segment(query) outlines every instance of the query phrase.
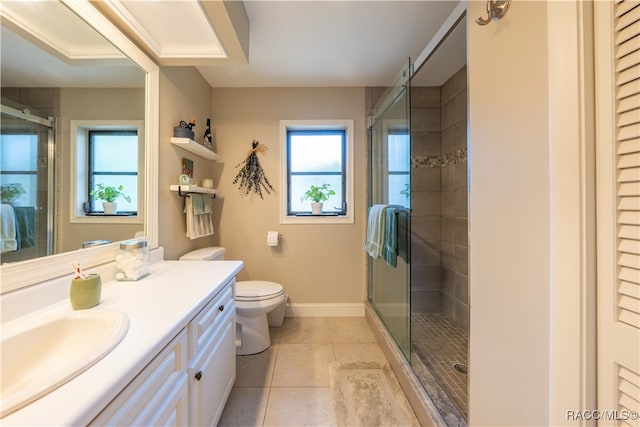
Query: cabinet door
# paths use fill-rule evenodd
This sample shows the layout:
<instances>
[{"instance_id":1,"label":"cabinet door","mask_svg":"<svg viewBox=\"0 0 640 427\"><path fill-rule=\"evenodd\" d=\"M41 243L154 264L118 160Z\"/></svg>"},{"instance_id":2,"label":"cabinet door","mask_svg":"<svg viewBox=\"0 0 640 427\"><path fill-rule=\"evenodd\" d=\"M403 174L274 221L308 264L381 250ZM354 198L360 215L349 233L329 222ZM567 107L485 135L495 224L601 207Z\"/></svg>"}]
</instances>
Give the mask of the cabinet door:
<instances>
[{"instance_id":1,"label":"cabinet door","mask_svg":"<svg viewBox=\"0 0 640 427\"><path fill-rule=\"evenodd\" d=\"M201 426L215 426L218 421L235 380L235 318L234 313L230 312L222 325L220 334L215 334L198 355L189 369L190 393L190 424Z\"/></svg>"},{"instance_id":2,"label":"cabinet door","mask_svg":"<svg viewBox=\"0 0 640 427\"><path fill-rule=\"evenodd\" d=\"M188 356L190 361L197 356L210 341L212 337L220 331L220 327L225 319L225 315L234 310L235 306L233 291L233 287L236 279L232 279L195 317L188 325L187 329L189 341L189 349Z\"/></svg>"},{"instance_id":3,"label":"cabinet door","mask_svg":"<svg viewBox=\"0 0 640 427\"><path fill-rule=\"evenodd\" d=\"M187 339L185 330L182 330L134 379L90 424L100 426L152 425L151 421L161 409L167 406L178 405L173 400L183 392L184 384L188 379L186 375L186 367Z\"/></svg>"},{"instance_id":4,"label":"cabinet door","mask_svg":"<svg viewBox=\"0 0 640 427\"><path fill-rule=\"evenodd\" d=\"M169 388L159 404L154 410L150 418L144 417L140 419L136 419L133 424L135 425L164 426L189 426L188 413L188 375L184 372L179 380Z\"/></svg>"}]
</instances>

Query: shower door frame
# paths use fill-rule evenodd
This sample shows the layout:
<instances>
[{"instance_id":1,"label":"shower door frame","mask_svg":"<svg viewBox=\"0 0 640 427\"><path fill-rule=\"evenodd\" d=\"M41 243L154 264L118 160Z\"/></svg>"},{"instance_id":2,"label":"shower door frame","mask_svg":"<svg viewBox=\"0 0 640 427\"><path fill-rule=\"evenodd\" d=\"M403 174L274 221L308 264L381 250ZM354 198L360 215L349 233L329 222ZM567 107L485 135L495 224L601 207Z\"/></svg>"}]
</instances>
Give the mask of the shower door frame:
<instances>
[{"instance_id":1,"label":"shower door frame","mask_svg":"<svg viewBox=\"0 0 640 427\"><path fill-rule=\"evenodd\" d=\"M382 120L384 116L392 107L396 106L399 99L404 96L405 108L405 114L403 121L406 125L409 141L409 172L410 168L411 145L410 140L410 94L411 58L400 72L392 84L383 95L374 108L373 115L368 118L369 142L369 181L368 206L382 201L375 199L381 194L388 194L388 174L382 178L386 180L383 184L374 172L378 170L382 172L388 169L386 163L374 164L374 154L376 139L376 124L378 120ZM404 302L400 303L401 307L396 306L392 311L397 312L405 311L404 325L399 328L391 328L391 321L377 304L374 297L375 291L375 274L376 264L384 264L384 260L368 258L368 299L380 319L407 361L411 360L411 331L410 312L411 308L410 293L411 274L410 253L411 218L410 209L407 215L407 233L408 251L406 260L398 259L399 265L395 268L404 268ZM383 122L383 132L386 137L389 127L385 127ZM385 285L398 286L395 282Z\"/></svg>"}]
</instances>

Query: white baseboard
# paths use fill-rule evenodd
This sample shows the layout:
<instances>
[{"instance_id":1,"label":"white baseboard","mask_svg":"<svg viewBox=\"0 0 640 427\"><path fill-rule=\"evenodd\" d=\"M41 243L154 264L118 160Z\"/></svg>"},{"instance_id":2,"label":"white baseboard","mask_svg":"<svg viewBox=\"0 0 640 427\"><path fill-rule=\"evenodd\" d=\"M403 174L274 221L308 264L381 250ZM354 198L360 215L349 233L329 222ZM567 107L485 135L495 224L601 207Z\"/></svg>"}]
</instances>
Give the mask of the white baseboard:
<instances>
[{"instance_id":1,"label":"white baseboard","mask_svg":"<svg viewBox=\"0 0 640 427\"><path fill-rule=\"evenodd\" d=\"M286 307L285 316L288 317L364 317L364 303L329 303L325 304L307 303L289 303Z\"/></svg>"}]
</instances>

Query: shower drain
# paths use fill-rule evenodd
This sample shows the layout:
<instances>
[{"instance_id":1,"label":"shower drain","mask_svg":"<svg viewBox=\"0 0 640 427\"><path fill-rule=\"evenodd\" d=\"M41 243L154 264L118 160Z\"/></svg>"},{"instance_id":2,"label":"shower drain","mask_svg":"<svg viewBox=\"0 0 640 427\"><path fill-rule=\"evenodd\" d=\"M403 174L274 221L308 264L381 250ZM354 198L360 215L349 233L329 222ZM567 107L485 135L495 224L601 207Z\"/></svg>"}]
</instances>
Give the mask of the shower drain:
<instances>
[{"instance_id":1,"label":"shower drain","mask_svg":"<svg viewBox=\"0 0 640 427\"><path fill-rule=\"evenodd\" d=\"M455 369L459 372L464 374L468 374L468 368L466 364L460 363L457 363L453 364L454 369Z\"/></svg>"}]
</instances>

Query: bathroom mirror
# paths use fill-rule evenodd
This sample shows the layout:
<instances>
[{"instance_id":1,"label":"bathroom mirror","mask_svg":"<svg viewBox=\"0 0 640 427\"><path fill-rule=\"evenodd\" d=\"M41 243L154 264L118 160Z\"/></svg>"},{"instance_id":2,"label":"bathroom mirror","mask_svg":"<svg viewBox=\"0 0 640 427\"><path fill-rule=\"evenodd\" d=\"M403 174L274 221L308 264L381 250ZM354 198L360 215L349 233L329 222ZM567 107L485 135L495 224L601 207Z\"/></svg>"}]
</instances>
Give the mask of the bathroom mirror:
<instances>
[{"instance_id":1,"label":"bathroom mirror","mask_svg":"<svg viewBox=\"0 0 640 427\"><path fill-rule=\"evenodd\" d=\"M75 0L34 2L4 1L0 4L2 19L2 59L3 123L42 119L46 128L48 116L53 115L56 120L54 132L56 149L49 140L41 149L34 148L38 158L30 161L33 170L51 168L38 176L38 194L50 181L48 194L35 196L32 205L39 210L53 200L52 212L40 214L50 241L48 251L38 253L30 260L7 263L12 258L1 255L2 293L68 273L71 260L82 263L86 268L112 260L117 243L82 249L81 242L91 240L109 240L113 242L144 234L152 248L157 247L157 177L158 67L88 2ZM135 214L127 216L90 218L84 215L82 201L86 196L80 182L76 159L87 158L77 140L78 129L90 124L104 128L123 126L138 132L137 188L129 189L130 193L137 194ZM6 111L20 117L4 120ZM52 115L47 102L57 107ZM48 58L46 63L38 62L38 58ZM15 94L28 86L20 96ZM37 133L52 133L45 130Z\"/></svg>"}]
</instances>

